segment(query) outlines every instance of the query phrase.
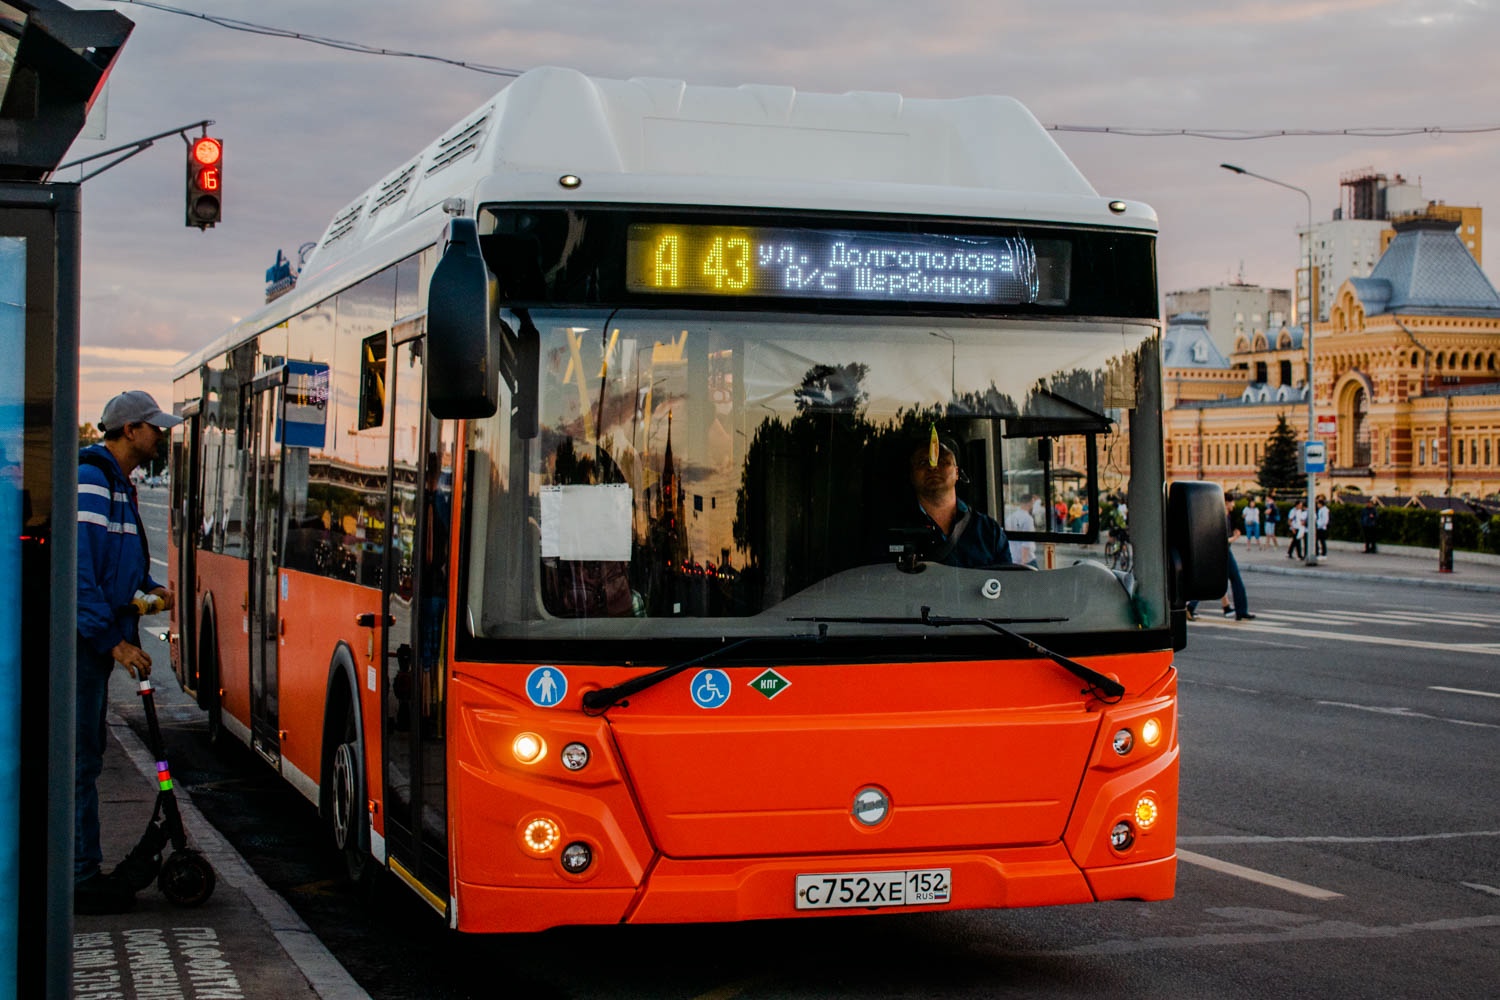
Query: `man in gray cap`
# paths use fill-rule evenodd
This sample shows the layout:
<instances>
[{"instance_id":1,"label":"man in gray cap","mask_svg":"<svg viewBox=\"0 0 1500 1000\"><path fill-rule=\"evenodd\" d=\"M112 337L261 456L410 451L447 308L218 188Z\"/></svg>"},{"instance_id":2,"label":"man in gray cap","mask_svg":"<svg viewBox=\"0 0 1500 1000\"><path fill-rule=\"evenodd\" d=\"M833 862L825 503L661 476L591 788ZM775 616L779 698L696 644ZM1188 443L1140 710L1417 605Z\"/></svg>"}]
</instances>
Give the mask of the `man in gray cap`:
<instances>
[{"instance_id":1,"label":"man in gray cap","mask_svg":"<svg viewBox=\"0 0 1500 1000\"><path fill-rule=\"evenodd\" d=\"M113 874L103 874L97 779L101 772L105 744L108 677L117 662L138 679L149 676L152 661L139 644L139 609L132 603L138 593L160 599L147 605L154 612L172 608L174 593L151 577L149 551L129 473L155 455L168 429L183 421L161 410L148 392L133 390L117 395L106 404L100 423L104 442L86 448L79 455L77 603L78 607L75 802L75 912L110 913L126 911L134 904L134 890Z\"/></svg>"}]
</instances>

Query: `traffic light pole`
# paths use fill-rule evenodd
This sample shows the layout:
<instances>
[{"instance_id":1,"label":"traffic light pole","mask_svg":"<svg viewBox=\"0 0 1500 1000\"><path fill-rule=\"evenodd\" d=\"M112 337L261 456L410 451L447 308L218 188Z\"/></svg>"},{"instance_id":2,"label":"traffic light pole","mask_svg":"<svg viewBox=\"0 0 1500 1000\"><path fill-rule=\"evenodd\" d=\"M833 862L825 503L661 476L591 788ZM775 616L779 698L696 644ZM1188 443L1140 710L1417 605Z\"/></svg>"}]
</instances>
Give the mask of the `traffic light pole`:
<instances>
[{"instance_id":1,"label":"traffic light pole","mask_svg":"<svg viewBox=\"0 0 1500 1000\"><path fill-rule=\"evenodd\" d=\"M127 150L124 154L112 161L80 177L76 183L81 183L110 169L153 146L156 141L172 135L180 135L186 142L190 142L187 133L189 129L202 128L205 134L208 126L215 124L214 120L201 120L134 141L59 165L56 171L82 165Z\"/></svg>"}]
</instances>

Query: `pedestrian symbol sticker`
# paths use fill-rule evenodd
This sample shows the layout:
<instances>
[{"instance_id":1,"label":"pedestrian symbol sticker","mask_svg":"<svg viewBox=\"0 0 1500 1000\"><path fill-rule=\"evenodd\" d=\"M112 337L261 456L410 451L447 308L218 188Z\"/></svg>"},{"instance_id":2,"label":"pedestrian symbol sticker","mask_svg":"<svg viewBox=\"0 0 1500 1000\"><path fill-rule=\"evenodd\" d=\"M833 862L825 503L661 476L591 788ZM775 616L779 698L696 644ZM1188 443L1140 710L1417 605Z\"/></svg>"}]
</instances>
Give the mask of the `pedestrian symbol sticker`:
<instances>
[{"instance_id":1,"label":"pedestrian symbol sticker","mask_svg":"<svg viewBox=\"0 0 1500 1000\"><path fill-rule=\"evenodd\" d=\"M562 671L553 666L539 666L531 671L527 678L526 689L529 699L538 707L551 707L560 703L567 692L567 680Z\"/></svg>"},{"instance_id":2,"label":"pedestrian symbol sticker","mask_svg":"<svg viewBox=\"0 0 1500 1000\"><path fill-rule=\"evenodd\" d=\"M715 709L722 706L728 700L730 693L730 682L728 676L723 671L713 668L708 668L698 672L692 680L691 689L692 698L699 707L706 709Z\"/></svg>"},{"instance_id":3,"label":"pedestrian symbol sticker","mask_svg":"<svg viewBox=\"0 0 1500 1000\"><path fill-rule=\"evenodd\" d=\"M773 669L768 669L749 682L751 688L769 699L773 699L792 684L789 680Z\"/></svg>"}]
</instances>

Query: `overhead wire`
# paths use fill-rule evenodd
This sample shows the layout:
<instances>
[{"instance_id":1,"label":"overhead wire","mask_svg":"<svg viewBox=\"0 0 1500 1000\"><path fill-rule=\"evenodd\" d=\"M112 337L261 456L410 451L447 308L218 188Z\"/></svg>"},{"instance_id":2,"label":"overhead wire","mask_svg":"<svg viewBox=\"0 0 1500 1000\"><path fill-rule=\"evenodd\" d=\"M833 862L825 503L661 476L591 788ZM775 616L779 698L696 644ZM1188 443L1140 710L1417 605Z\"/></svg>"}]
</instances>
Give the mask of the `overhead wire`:
<instances>
[{"instance_id":1,"label":"overhead wire","mask_svg":"<svg viewBox=\"0 0 1500 1000\"><path fill-rule=\"evenodd\" d=\"M1152 138L1187 137L1226 141L1240 141L1297 137L1397 138L1418 135L1462 135L1500 132L1500 124L1403 126L1369 126L1346 128L1275 128L1255 129L1177 128L1059 124L1043 124L1048 131ZM304 42L353 53L429 61L483 74L513 78L522 75L523 70L422 53L398 50L264 25L238 19L183 9L153 0L113 0L118 2L200 20L225 29Z\"/></svg>"},{"instance_id":2,"label":"overhead wire","mask_svg":"<svg viewBox=\"0 0 1500 1000\"><path fill-rule=\"evenodd\" d=\"M444 64L479 73L513 78L522 74L522 70L461 60L437 55L391 49L248 22L243 20L182 9L150 0L114 0L114 2L144 7L167 13L198 19L223 28L259 35L289 39L360 54L414 59Z\"/></svg>"}]
</instances>

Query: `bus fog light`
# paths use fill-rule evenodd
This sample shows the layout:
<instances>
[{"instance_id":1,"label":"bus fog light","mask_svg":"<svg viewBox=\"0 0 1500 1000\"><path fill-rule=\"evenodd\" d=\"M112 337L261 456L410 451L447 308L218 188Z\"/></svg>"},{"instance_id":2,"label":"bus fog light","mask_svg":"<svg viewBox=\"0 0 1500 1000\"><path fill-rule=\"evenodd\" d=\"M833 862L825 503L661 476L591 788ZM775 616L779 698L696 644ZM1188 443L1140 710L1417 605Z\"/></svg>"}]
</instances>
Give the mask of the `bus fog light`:
<instances>
[{"instance_id":1,"label":"bus fog light","mask_svg":"<svg viewBox=\"0 0 1500 1000\"><path fill-rule=\"evenodd\" d=\"M538 856L545 856L554 850L561 837L561 831L557 821L544 817L538 817L526 822L521 831L521 841L527 850Z\"/></svg>"},{"instance_id":2,"label":"bus fog light","mask_svg":"<svg viewBox=\"0 0 1500 1000\"><path fill-rule=\"evenodd\" d=\"M1161 738L1162 730L1160 722L1154 718L1149 718L1142 726L1142 731L1141 736L1146 745L1150 747L1155 747Z\"/></svg>"},{"instance_id":3,"label":"bus fog light","mask_svg":"<svg viewBox=\"0 0 1500 1000\"><path fill-rule=\"evenodd\" d=\"M586 766L590 758L588 747L581 743L574 742L566 745L561 751L560 759L566 769L577 772Z\"/></svg>"},{"instance_id":4,"label":"bus fog light","mask_svg":"<svg viewBox=\"0 0 1500 1000\"><path fill-rule=\"evenodd\" d=\"M1110 841L1112 849L1122 852L1128 850L1134 843L1134 831L1129 822L1121 821L1114 826L1110 834Z\"/></svg>"},{"instance_id":5,"label":"bus fog light","mask_svg":"<svg viewBox=\"0 0 1500 1000\"><path fill-rule=\"evenodd\" d=\"M1143 795L1138 800L1135 807L1135 823L1143 831L1151 829L1158 820L1160 813L1159 806L1151 795Z\"/></svg>"},{"instance_id":6,"label":"bus fog light","mask_svg":"<svg viewBox=\"0 0 1500 1000\"><path fill-rule=\"evenodd\" d=\"M1134 743L1134 737L1132 733L1129 729L1121 729L1113 735L1113 748L1117 755L1124 756L1128 754L1132 748Z\"/></svg>"},{"instance_id":7,"label":"bus fog light","mask_svg":"<svg viewBox=\"0 0 1500 1000\"><path fill-rule=\"evenodd\" d=\"M516 736L512 745L512 753L518 761L524 764L530 764L535 763L544 757L546 752L546 743L538 734L526 732Z\"/></svg>"},{"instance_id":8,"label":"bus fog light","mask_svg":"<svg viewBox=\"0 0 1500 1000\"><path fill-rule=\"evenodd\" d=\"M563 849L560 860L564 869L569 873L578 874L588 869L592 862L592 852L589 846L581 842L574 842Z\"/></svg>"}]
</instances>

